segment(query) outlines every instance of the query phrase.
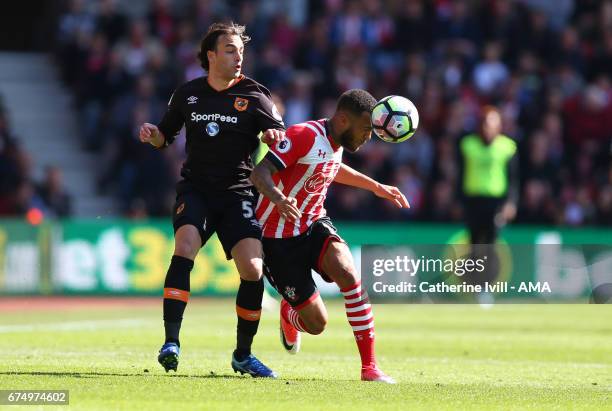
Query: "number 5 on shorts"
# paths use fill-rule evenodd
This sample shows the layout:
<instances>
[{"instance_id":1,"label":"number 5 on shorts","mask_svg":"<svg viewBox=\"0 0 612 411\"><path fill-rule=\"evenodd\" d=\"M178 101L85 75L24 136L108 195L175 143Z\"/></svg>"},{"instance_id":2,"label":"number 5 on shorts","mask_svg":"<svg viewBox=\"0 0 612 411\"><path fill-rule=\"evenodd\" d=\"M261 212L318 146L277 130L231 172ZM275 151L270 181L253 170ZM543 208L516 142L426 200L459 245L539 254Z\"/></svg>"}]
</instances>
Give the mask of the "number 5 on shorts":
<instances>
[{"instance_id":1,"label":"number 5 on shorts","mask_svg":"<svg viewBox=\"0 0 612 411\"><path fill-rule=\"evenodd\" d=\"M247 200L243 200L242 202L243 216L247 219L249 219L253 217L254 215L251 202Z\"/></svg>"}]
</instances>

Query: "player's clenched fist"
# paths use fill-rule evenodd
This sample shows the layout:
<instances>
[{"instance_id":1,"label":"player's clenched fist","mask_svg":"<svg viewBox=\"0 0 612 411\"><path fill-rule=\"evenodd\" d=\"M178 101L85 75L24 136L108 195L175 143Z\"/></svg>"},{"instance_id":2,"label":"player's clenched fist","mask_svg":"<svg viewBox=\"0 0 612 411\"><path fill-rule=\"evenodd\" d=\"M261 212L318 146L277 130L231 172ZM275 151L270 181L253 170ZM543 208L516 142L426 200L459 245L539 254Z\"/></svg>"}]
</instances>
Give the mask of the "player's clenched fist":
<instances>
[{"instance_id":1,"label":"player's clenched fist","mask_svg":"<svg viewBox=\"0 0 612 411\"><path fill-rule=\"evenodd\" d=\"M164 139L161 133L156 125L149 123L144 123L140 128L139 135L140 141L144 143L149 143L156 147L160 147L163 145Z\"/></svg>"},{"instance_id":2,"label":"player's clenched fist","mask_svg":"<svg viewBox=\"0 0 612 411\"><path fill-rule=\"evenodd\" d=\"M261 138L262 142L268 145L272 145L277 143L281 141L285 137L285 133L283 130L275 129L267 129L263 134Z\"/></svg>"}]
</instances>

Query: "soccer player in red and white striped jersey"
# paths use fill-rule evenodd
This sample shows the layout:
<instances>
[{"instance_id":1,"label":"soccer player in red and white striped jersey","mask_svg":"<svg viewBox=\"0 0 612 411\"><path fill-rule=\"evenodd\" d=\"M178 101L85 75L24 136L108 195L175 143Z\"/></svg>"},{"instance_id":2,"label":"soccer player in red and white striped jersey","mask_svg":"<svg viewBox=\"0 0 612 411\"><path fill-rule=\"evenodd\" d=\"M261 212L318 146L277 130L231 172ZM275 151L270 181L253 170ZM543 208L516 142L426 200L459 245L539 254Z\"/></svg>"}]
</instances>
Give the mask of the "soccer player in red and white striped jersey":
<instances>
[{"instance_id":1,"label":"soccer player in red and white striped jersey","mask_svg":"<svg viewBox=\"0 0 612 411\"><path fill-rule=\"evenodd\" d=\"M349 90L340 96L335 114L331 118L297 124L287 129L284 139L272 147L264 159L252 171L251 180L261 194L256 209L256 215L263 227L263 243L267 276L283 297L281 304L281 340L288 352L295 353L299 350L300 332L319 334L324 330L327 320L327 312L312 277L313 268L327 281L337 283L344 297L347 318L352 328L361 358L361 380L394 383L392 378L383 373L377 365L374 349L375 336L372 308L354 265L348 246L339 235L326 214L323 204L330 184L336 182L369 190L378 196L392 201L399 207L409 207L407 200L397 188L381 184L341 163L343 148L353 152L369 140L371 135L370 113L377 100L364 90Z\"/></svg>"}]
</instances>

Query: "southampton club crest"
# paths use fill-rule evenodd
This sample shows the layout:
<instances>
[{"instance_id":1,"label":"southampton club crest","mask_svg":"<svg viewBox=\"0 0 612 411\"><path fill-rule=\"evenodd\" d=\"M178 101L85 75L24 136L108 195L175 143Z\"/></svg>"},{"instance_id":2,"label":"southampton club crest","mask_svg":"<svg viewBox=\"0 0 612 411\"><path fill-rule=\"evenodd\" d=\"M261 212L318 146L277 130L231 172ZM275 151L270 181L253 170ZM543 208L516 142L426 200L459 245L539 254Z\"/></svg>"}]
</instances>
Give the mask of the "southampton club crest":
<instances>
[{"instance_id":1,"label":"southampton club crest","mask_svg":"<svg viewBox=\"0 0 612 411\"><path fill-rule=\"evenodd\" d=\"M326 176L323 172L319 172L314 174L310 177L304 182L304 188L307 193L312 194L318 193L320 192L333 181L333 178Z\"/></svg>"},{"instance_id":2,"label":"southampton club crest","mask_svg":"<svg viewBox=\"0 0 612 411\"><path fill-rule=\"evenodd\" d=\"M284 293L286 298L291 301L295 301L297 299L297 295L295 293L295 287L286 286L284 290Z\"/></svg>"}]
</instances>

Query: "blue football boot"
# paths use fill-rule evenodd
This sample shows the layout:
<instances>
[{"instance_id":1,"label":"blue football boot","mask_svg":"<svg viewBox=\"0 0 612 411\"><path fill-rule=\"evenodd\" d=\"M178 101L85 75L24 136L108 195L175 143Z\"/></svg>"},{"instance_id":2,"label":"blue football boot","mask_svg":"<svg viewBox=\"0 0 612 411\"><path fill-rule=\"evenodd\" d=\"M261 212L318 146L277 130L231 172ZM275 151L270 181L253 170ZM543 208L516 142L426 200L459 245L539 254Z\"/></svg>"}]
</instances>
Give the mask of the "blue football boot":
<instances>
[{"instance_id":1,"label":"blue football boot","mask_svg":"<svg viewBox=\"0 0 612 411\"><path fill-rule=\"evenodd\" d=\"M158 362L163 366L166 372L173 369L176 373L178 367L178 363L180 350L179 346L175 343L165 343L161 348L159 352L158 358Z\"/></svg>"},{"instance_id":2,"label":"blue football boot","mask_svg":"<svg viewBox=\"0 0 612 411\"><path fill-rule=\"evenodd\" d=\"M234 372L240 372L242 376L245 372L253 377L273 378L277 378L277 374L262 363L253 355L251 354L242 361L238 361L233 353L231 364Z\"/></svg>"}]
</instances>

